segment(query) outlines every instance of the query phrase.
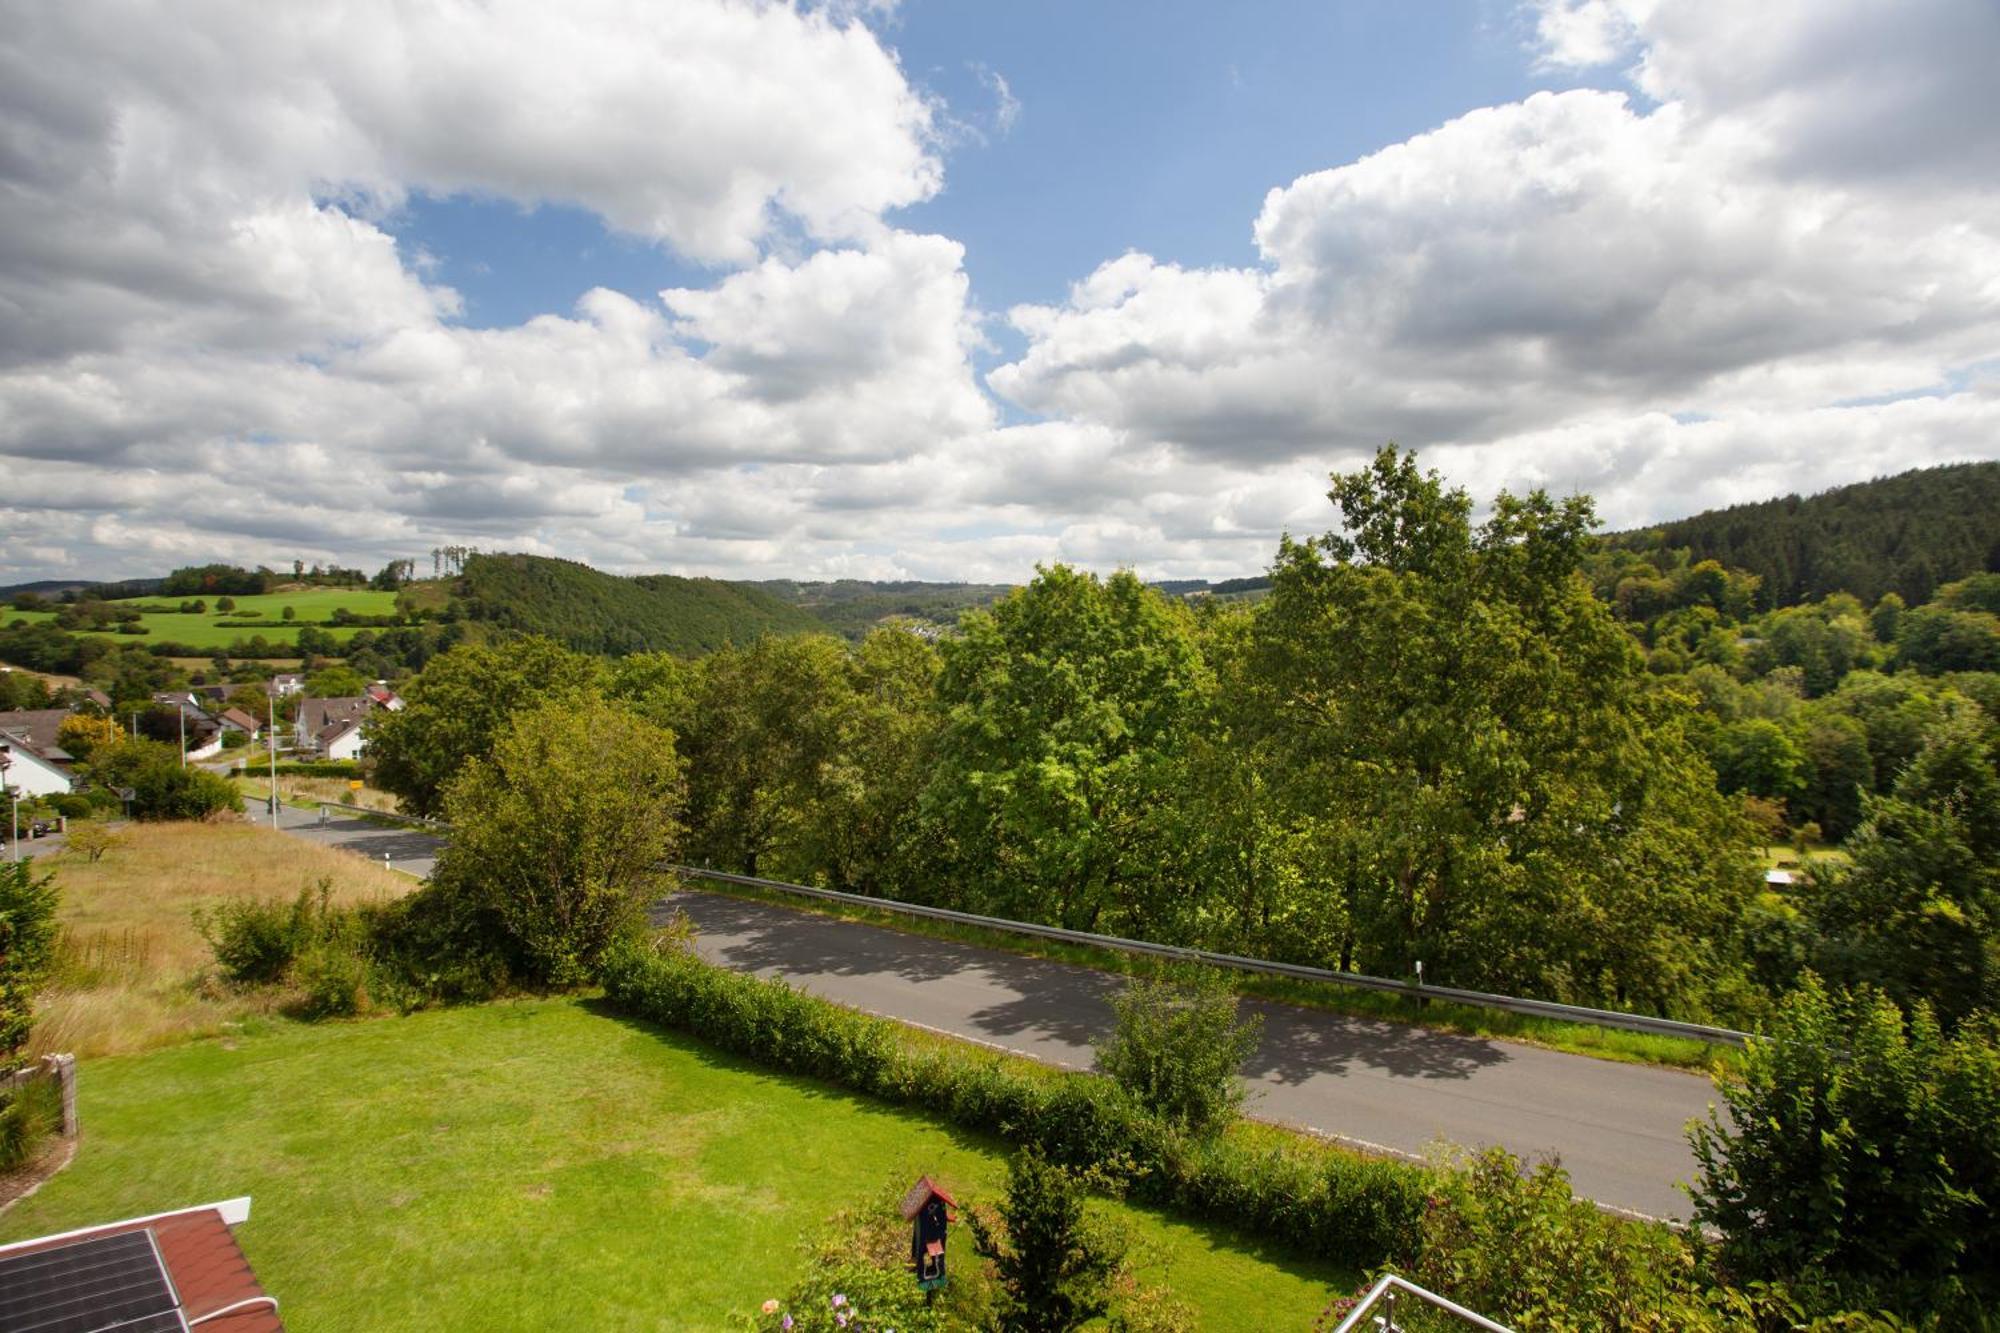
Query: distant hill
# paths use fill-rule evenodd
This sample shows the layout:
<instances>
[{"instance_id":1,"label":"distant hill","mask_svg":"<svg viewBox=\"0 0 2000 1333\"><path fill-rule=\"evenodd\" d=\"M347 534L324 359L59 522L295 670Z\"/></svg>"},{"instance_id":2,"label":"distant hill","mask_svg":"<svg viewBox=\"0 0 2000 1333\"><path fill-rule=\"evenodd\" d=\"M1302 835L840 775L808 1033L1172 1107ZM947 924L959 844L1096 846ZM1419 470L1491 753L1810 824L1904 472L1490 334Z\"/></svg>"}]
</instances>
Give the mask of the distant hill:
<instances>
[{"instance_id":1,"label":"distant hill","mask_svg":"<svg viewBox=\"0 0 2000 1333\"><path fill-rule=\"evenodd\" d=\"M450 584L450 600L464 617L505 628L546 635L582 652L621 655L640 651L707 652L768 633L793 633L827 628L811 614L752 585L666 575L614 577L573 561L518 554L482 555L469 557L460 577Z\"/></svg>"},{"instance_id":2,"label":"distant hill","mask_svg":"<svg viewBox=\"0 0 2000 1333\"><path fill-rule=\"evenodd\" d=\"M107 583L84 580L47 580L0 586L0 601L8 601L23 593L33 593L53 601L68 592L87 593L107 600L154 595L160 588L164 580L157 578L143 578Z\"/></svg>"},{"instance_id":3,"label":"distant hill","mask_svg":"<svg viewBox=\"0 0 2000 1333\"><path fill-rule=\"evenodd\" d=\"M1710 511L1641 531L1612 534L1605 540L1624 549L1689 548L1692 560L1711 559L1761 576L1765 606L1793 605L1845 590L1870 604L1892 589L1913 605L1927 601L1937 586L1983 571L2000 570L2000 461L1926 468L1802 497L1797 495Z\"/></svg>"},{"instance_id":4,"label":"distant hill","mask_svg":"<svg viewBox=\"0 0 2000 1333\"><path fill-rule=\"evenodd\" d=\"M825 627L854 640L887 619L902 617L943 625L954 625L964 611L986 607L1014 589L1012 585L858 580L820 581L771 580L739 585L761 591L813 614Z\"/></svg>"}]
</instances>

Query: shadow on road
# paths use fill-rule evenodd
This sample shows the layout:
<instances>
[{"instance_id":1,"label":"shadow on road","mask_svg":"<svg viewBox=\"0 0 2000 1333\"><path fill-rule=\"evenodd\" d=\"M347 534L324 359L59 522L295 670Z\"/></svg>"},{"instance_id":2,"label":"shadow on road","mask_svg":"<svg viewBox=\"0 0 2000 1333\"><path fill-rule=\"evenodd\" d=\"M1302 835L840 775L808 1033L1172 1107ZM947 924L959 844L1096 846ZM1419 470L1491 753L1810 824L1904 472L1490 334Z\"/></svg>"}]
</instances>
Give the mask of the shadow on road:
<instances>
[{"instance_id":1,"label":"shadow on road","mask_svg":"<svg viewBox=\"0 0 2000 1333\"><path fill-rule=\"evenodd\" d=\"M993 993L989 1002L953 1015L939 1011L924 1020L966 1035L1008 1043L1028 1036L1062 1043L1086 1052L1113 1024L1111 1000L1125 980L1113 974L828 917L757 901L685 890L654 906L655 923L679 907L696 927L704 954L731 967L807 982L816 977L891 977L918 985L950 978L976 980ZM1270 1001L1251 1000L1246 1006L1265 1017L1262 1040L1242 1072L1252 1080L1295 1085L1320 1074L1339 1076L1358 1066L1390 1077L1456 1080L1513 1058L1503 1043Z\"/></svg>"}]
</instances>

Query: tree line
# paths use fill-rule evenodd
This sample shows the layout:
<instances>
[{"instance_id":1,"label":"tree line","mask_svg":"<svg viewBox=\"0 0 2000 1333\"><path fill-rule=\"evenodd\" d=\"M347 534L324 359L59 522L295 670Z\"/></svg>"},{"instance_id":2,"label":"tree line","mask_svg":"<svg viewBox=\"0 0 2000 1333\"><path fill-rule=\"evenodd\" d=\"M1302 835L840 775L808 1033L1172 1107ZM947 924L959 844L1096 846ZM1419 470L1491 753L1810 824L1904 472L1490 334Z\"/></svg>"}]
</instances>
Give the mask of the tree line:
<instances>
[{"instance_id":1,"label":"tree line","mask_svg":"<svg viewBox=\"0 0 2000 1333\"><path fill-rule=\"evenodd\" d=\"M937 644L889 627L851 646L828 635L769 636L691 662L660 653L593 659L543 639L457 647L438 656L404 688L407 707L372 724L374 778L416 813L436 814L454 777L525 709L553 700L611 704L625 725L667 731L686 772L686 855L715 867L1069 926L1328 966L1455 984L1699 1018L1741 1020L1767 1002L1751 910L1762 888L1753 821L1716 780L1698 699L1648 672L1645 651L1583 575L1593 546L1589 500L1501 495L1481 524L1467 496L1391 449L1368 468L1333 479L1339 530L1280 547L1268 597L1253 605L1184 605L1122 573L1103 579L1054 565Z\"/></svg>"}]
</instances>

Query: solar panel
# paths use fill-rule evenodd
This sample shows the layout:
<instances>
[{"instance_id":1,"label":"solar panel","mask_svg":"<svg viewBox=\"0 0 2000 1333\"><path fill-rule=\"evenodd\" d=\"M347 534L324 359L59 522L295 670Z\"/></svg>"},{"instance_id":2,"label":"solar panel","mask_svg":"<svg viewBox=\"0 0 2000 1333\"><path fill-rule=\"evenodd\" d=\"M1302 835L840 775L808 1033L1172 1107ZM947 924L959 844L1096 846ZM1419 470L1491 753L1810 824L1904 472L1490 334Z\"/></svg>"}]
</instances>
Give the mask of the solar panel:
<instances>
[{"instance_id":1,"label":"solar panel","mask_svg":"<svg viewBox=\"0 0 2000 1333\"><path fill-rule=\"evenodd\" d=\"M0 1329L19 1333L187 1333L178 1298L150 1230L142 1229L0 1258Z\"/></svg>"}]
</instances>

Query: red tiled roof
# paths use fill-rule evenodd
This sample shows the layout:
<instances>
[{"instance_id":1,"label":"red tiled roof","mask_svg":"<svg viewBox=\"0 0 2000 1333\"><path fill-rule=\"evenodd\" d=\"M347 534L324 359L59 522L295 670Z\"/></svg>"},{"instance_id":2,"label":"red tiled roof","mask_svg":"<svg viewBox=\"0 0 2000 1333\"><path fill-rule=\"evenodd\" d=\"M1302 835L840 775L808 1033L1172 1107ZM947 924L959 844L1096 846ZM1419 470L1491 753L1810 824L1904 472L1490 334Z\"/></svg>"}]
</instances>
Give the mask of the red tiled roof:
<instances>
[{"instance_id":1,"label":"red tiled roof","mask_svg":"<svg viewBox=\"0 0 2000 1333\"><path fill-rule=\"evenodd\" d=\"M10 1255L52 1249L86 1239L151 1229L187 1320L199 1323L203 1333L283 1333L283 1322L263 1291L221 1213L213 1206L111 1224L9 1247ZM238 1310L204 1320L208 1316L240 1302L253 1302Z\"/></svg>"}]
</instances>

